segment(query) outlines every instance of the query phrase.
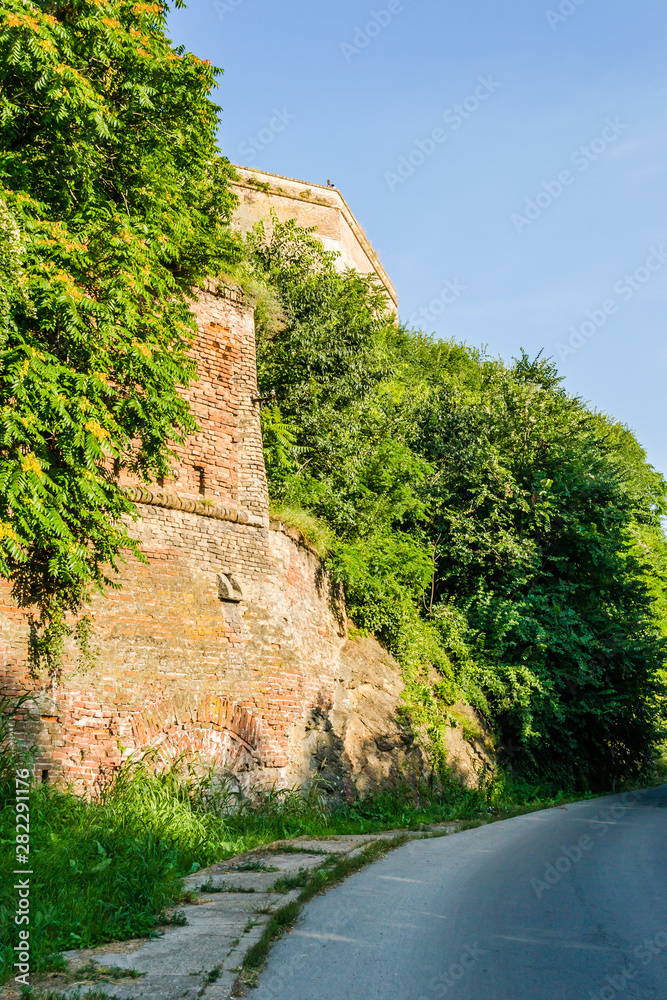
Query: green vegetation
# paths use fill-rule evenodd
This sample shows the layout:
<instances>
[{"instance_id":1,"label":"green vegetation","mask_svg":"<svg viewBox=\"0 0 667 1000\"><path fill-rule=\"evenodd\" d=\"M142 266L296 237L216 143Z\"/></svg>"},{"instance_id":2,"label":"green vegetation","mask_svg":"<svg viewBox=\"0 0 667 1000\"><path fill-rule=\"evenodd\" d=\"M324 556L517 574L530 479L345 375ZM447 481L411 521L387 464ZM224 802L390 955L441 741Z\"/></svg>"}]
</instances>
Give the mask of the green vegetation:
<instances>
[{"instance_id":1,"label":"green vegetation","mask_svg":"<svg viewBox=\"0 0 667 1000\"><path fill-rule=\"evenodd\" d=\"M301 508L292 508L285 506L271 506L271 517L282 523L285 527L297 530L303 538L316 552L321 559L326 559L331 553L336 538L327 524Z\"/></svg>"},{"instance_id":2,"label":"green vegetation","mask_svg":"<svg viewBox=\"0 0 667 1000\"><path fill-rule=\"evenodd\" d=\"M209 98L218 70L182 49L173 49L165 35L166 6L117 0L74 0L70 3L4 0L0 14L0 483L0 574L11 577L18 602L37 609L30 650L33 668L58 674L63 643L72 633L90 657L90 623L86 615L75 623L66 612L80 612L90 589L115 583L114 571L123 549L140 555L121 520L135 509L119 487L116 475L123 466L149 479L169 474L169 441L180 441L195 427L189 408L178 389L195 375L188 351L196 326L187 301L195 285L237 258L227 221L235 200L228 190L229 164L216 153L217 108Z\"/></svg>"},{"instance_id":3,"label":"green vegetation","mask_svg":"<svg viewBox=\"0 0 667 1000\"><path fill-rule=\"evenodd\" d=\"M269 231L260 225L248 238L249 268L279 297L281 322L258 321L258 361L261 393L276 392L276 404L263 415L271 501L289 511L292 524L309 516L329 529L329 568L344 583L348 612L358 628L376 634L401 661L407 684L406 711L427 736L434 764L445 764L443 736L454 703L465 699L487 719L511 769L533 781L539 775L564 788L603 789L651 775L664 729L667 549L660 519L667 511L667 483L650 465L632 433L565 392L553 363L523 355L509 365L464 345L440 342L400 326L388 312L378 282L351 272L340 274L313 234L273 219Z\"/></svg>"}]
</instances>

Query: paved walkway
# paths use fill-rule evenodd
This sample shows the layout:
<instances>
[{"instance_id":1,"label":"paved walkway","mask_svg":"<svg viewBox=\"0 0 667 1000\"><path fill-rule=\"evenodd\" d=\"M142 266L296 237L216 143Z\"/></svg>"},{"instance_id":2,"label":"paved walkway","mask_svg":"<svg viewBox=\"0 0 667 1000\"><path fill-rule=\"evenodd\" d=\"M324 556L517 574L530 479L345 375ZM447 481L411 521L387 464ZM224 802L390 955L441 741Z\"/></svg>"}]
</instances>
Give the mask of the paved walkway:
<instances>
[{"instance_id":1,"label":"paved walkway","mask_svg":"<svg viewBox=\"0 0 667 1000\"><path fill-rule=\"evenodd\" d=\"M667 786L575 803L487 825L450 837L409 842L310 902L293 931L275 943L251 1000L640 1000L667 999Z\"/></svg>"},{"instance_id":2,"label":"paved walkway","mask_svg":"<svg viewBox=\"0 0 667 1000\"><path fill-rule=\"evenodd\" d=\"M162 936L154 939L145 938L64 953L71 974L80 971L80 978L65 987L62 978L53 977L39 985L68 997L84 996L90 988L120 1000L229 1000L245 954L260 938L273 913L299 896L301 889L278 892L274 887L278 881L324 864L331 855L353 857L374 842L408 834L412 839L456 831L456 824L434 826L426 833L394 831L379 834L334 837L317 840L304 837L271 845L212 866L187 878L184 883L196 901L178 907L188 923L166 927ZM91 965L107 969L133 971L141 974L140 978L116 978L94 981L90 974Z\"/></svg>"}]
</instances>

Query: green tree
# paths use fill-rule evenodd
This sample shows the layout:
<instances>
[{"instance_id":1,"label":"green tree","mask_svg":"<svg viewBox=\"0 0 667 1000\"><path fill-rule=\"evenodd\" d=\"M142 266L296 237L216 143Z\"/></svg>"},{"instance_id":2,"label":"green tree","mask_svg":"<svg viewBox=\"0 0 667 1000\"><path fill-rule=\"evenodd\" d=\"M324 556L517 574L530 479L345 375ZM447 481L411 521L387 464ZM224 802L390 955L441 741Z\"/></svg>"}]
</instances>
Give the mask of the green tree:
<instances>
[{"instance_id":1,"label":"green tree","mask_svg":"<svg viewBox=\"0 0 667 1000\"><path fill-rule=\"evenodd\" d=\"M259 372L263 395L273 390L299 452L278 464L270 451L269 482L272 499L308 510L336 533L329 565L344 583L349 614L358 626L377 634L400 659L407 683L407 704L414 719L426 727L435 758L442 760L442 732L452 704L463 694L485 715L514 770L569 786L608 787L617 779L631 779L650 771L660 733L661 668L666 655L659 628L664 598L664 537L660 521L667 493L664 480L651 469L634 437L567 394L552 363L524 356L510 366L459 344L438 343L421 333L401 328L386 311L374 280L339 271L310 233L274 219L269 231L260 227L248 242L254 271L278 292L282 323L259 331Z\"/></svg>"},{"instance_id":2,"label":"green tree","mask_svg":"<svg viewBox=\"0 0 667 1000\"><path fill-rule=\"evenodd\" d=\"M603 434L598 417L564 391L553 364L524 356L512 366L482 360L476 400L445 379L440 394L431 399L422 424L422 452L438 469L429 504L432 533L438 537L436 593L444 602L454 599L467 618L478 666L468 677L468 693L492 718L504 745L522 750L511 763L529 772L550 774L563 783L603 787L621 775L631 779L650 768L658 733L659 670L665 658L651 590L651 566L634 540L640 525L659 531L657 518L665 497L665 483L639 460L632 477L609 430Z\"/></svg>"},{"instance_id":3,"label":"green tree","mask_svg":"<svg viewBox=\"0 0 667 1000\"><path fill-rule=\"evenodd\" d=\"M0 574L11 578L20 604L40 610L32 648L35 666L45 657L56 671L59 645L69 630L64 613L80 611L90 588L113 584L118 561L125 548L139 554L125 527L135 508L118 487L114 462L149 480L168 471L169 441L182 441L195 425L179 389L195 376L188 351L196 328L188 300L197 283L239 256L227 227L234 200L226 184L231 170L214 146L219 110L209 97L218 70L181 49L174 49L165 34L166 5L104 0L4 0L0 14L0 242L11 250L1 266L12 271L0 309Z\"/></svg>"}]
</instances>

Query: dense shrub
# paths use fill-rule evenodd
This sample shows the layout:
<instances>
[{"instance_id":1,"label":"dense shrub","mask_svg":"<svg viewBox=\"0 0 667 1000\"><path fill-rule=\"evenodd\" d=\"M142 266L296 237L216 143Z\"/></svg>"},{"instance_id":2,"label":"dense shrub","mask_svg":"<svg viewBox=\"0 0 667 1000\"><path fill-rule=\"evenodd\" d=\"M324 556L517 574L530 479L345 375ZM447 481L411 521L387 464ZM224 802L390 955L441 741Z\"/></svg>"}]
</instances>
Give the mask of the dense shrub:
<instances>
[{"instance_id":1,"label":"dense shrub","mask_svg":"<svg viewBox=\"0 0 667 1000\"><path fill-rule=\"evenodd\" d=\"M312 233L273 219L270 229L259 225L247 242L254 275L271 286L282 307L280 324L259 324L259 378L263 394L275 389L277 402L264 422L272 502L311 513L334 532L329 565L345 586L348 611L358 627L377 634L401 660L407 681L407 709L428 732L434 761L443 763L443 730L451 703L463 696L488 719L507 764L529 778L546 774L566 787L603 788L650 773L664 728L667 549L660 519L667 511L667 486L630 432L566 393L553 363L523 355L509 365L462 345L438 341L397 325L374 278L339 272ZM281 426L287 428L278 462L274 440Z\"/></svg>"}]
</instances>

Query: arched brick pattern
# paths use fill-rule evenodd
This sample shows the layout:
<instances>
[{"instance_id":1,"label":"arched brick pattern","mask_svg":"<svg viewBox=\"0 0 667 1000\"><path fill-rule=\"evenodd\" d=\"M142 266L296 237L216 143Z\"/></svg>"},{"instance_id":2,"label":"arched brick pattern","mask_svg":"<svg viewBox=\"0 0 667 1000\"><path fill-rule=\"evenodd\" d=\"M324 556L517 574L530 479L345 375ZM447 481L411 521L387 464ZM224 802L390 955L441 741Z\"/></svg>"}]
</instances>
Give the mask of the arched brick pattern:
<instances>
[{"instance_id":1,"label":"arched brick pattern","mask_svg":"<svg viewBox=\"0 0 667 1000\"><path fill-rule=\"evenodd\" d=\"M188 694L182 693L162 700L136 713L132 719L132 730L136 748L140 749L152 745L176 752L203 752L207 757L216 759L226 769L233 771L244 770L259 757L260 727L259 720L243 707L221 696Z\"/></svg>"}]
</instances>

